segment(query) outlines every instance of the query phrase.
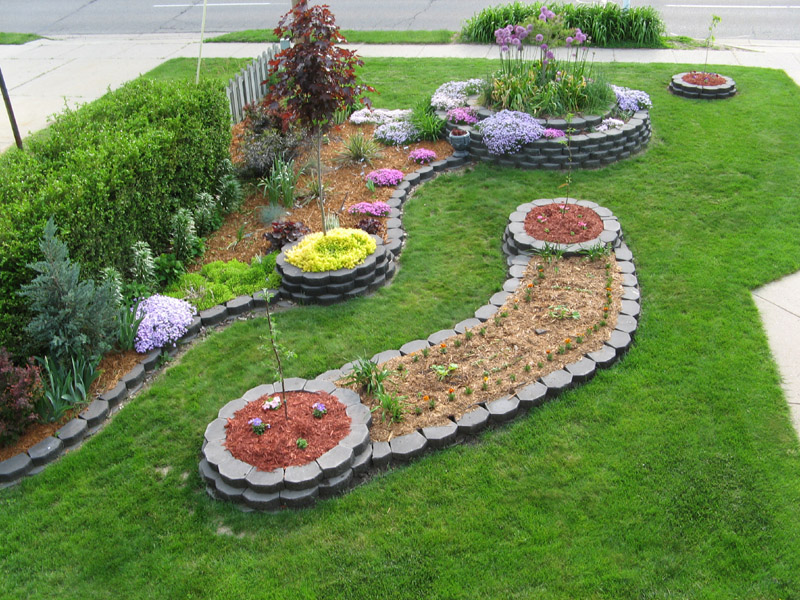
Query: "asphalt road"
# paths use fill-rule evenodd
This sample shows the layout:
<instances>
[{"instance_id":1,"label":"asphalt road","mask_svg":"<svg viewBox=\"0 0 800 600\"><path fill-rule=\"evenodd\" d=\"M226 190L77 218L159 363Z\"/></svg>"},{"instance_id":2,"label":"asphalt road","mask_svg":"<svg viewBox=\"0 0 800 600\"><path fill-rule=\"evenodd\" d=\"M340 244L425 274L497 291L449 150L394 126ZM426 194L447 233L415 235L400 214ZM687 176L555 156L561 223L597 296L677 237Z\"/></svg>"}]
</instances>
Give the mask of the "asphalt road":
<instances>
[{"instance_id":1,"label":"asphalt road","mask_svg":"<svg viewBox=\"0 0 800 600\"><path fill-rule=\"evenodd\" d=\"M0 0L0 31L32 32L42 35L87 34L185 33L200 31L203 0ZM788 4L769 4L767 0L654 0L650 3L662 14L670 34L705 38L713 14L723 19L714 32L718 39L748 39L800 40L800 0L784 0ZM368 0L327 0L340 27L347 29L371 29L394 30L419 29L459 29L463 21L485 7L502 3L508 0L490 2L478 0L406 0L399 2ZM272 28L290 7L290 0L269 1L255 0L208 0L206 31L223 32L254 28ZM644 4L632 0L632 7Z\"/></svg>"}]
</instances>

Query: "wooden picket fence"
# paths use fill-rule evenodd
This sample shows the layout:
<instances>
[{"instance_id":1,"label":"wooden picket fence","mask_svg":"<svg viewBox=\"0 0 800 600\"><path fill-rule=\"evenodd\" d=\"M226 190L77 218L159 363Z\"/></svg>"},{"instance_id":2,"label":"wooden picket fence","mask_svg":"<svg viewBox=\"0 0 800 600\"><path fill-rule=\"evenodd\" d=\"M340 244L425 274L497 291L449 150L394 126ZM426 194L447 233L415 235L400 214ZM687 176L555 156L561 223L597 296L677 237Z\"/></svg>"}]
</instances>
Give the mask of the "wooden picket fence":
<instances>
[{"instance_id":1,"label":"wooden picket fence","mask_svg":"<svg viewBox=\"0 0 800 600\"><path fill-rule=\"evenodd\" d=\"M273 44L270 48L257 57L237 74L234 78L230 79L226 91L229 101L231 116L233 123L238 123L244 119L244 107L263 98L267 92L267 86L261 83L267 78L268 64L281 49L280 44Z\"/></svg>"}]
</instances>

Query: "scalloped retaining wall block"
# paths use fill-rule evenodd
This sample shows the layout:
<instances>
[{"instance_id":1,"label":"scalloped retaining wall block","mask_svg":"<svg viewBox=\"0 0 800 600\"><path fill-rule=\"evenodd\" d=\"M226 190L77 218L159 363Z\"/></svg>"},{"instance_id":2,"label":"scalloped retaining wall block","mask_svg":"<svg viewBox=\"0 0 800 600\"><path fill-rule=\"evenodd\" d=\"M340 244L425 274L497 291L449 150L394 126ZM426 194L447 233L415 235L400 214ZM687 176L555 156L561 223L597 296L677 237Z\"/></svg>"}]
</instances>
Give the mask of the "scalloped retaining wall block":
<instances>
[{"instance_id":1,"label":"scalloped retaining wall block","mask_svg":"<svg viewBox=\"0 0 800 600\"><path fill-rule=\"evenodd\" d=\"M713 86L704 86L688 83L683 81L683 77L689 73L684 72L673 76L668 87L670 92L678 96L695 99L705 99L710 100L727 98L735 95L737 91L735 83L733 79L720 75L726 82Z\"/></svg>"},{"instance_id":2,"label":"scalloped retaining wall block","mask_svg":"<svg viewBox=\"0 0 800 600\"><path fill-rule=\"evenodd\" d=\"M503 237L503 246L506 254L515 254L519 255L536 253L544 250L547 245L563 252L565 256L574 256L585 250L601 245L617 248L622 244L622 236L621 227L616 217L607 209L594 202L564 197L551 199L539 199L519 205L510 216ZM604 228L597 238L583 242L574 244L549 243L532 237L525 232L524 222L528 213L537 207L546 206L551 204L566 204L575 205L592 209L603 220ZM632 263L620 263L620 268L623 273L633 268Z\"/></svg>"},{"instance_id":3,"label":"scalloped retaining wall block","mask_svg":"<svg viewBox=\"0 0 800 600\"><path fill-rule=\"evenodd\" d=\"M469 158L484 161L491 161L504 166L516 168L558 170L566 167L591 169L605 166L629 157L645 148L652 134L649 111L643 110L636 112L627 123L619 129L615 128L600 132L591 132L566 136L570 139L569 146L562 140L541 138L526 145L516 154L495 155L490 153L483 140L483 136L474 126L456 125L459 129L469 131L471 140L468 152ZM545 128L587 130L600 124L604 117L593 115L573 118L569 123L563 119L538 119ZM482 120L492 115L493 111L483 108L477 111L478 119ZM451 123L447 123L448 130L457 127ZM444 112L438 111L441 117L445 116Z\"/></svg>"}]
</instances>

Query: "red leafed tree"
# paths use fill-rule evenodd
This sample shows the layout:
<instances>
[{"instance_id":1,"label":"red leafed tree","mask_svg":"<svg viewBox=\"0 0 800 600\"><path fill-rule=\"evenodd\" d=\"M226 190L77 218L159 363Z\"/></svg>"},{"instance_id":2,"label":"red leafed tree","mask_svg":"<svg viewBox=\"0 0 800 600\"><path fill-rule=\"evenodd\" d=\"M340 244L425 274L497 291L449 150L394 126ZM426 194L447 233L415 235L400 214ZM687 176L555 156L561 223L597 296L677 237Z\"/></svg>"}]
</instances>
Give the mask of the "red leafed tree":
<instances>
[{"instance_id":1,"label":"red leafed tree","mask_svg":"<svg viewBox=\"0 0 800 600\"><path fill-rule=\"evenodd\" d=\"M269 110L282 116L284 122L295 121L307 129L316 139L316 158L319 195L318 199L323 221L323 232L328 233L325 223L324 190L322 183L321 152L322 136L332 125L333 118L336 112L360 102L369 106L371 101L362 94L375 89L357 83L355 68L364 64L354 52L342 48L336 45L345 42L327 5L308 6L306 0L300 0L292 10L282 17L274 32L280 38L291 38L294 42L293 46L281 52L269 63L271 87L263 102Z\"/></svg>"}]
</instances>

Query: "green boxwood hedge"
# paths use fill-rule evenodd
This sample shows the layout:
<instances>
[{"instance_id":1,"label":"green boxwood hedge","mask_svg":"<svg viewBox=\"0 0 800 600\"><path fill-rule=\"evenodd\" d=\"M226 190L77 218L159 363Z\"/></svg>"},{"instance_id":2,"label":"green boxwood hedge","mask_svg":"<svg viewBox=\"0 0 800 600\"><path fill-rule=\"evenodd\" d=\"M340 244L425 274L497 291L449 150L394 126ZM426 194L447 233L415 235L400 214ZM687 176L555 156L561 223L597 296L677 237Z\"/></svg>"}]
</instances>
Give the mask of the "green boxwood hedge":
<instances>
[{"instance_id":1,"label":"green boxwood hedge","mask_svg":"<svg viewBox=\"0 0 800 600\"><path fill-rule=\"evenodd\" d=\"M161 82L140 79L128 84L90 104L57 116L46 131L29 142L26 151L12 150L0 155L0 345L19 351L24 348L21 331L27 321L24 303L17 293L21 285L31 280L33 273L25 266L38 258L38 242L48 218L53 215L72 258L83 265L84 274L96 274L103 266L113 266L126 273L132 244L143 239L158 253L169 247L170 217L179 207L193 208L197 192L214 191L218 166L227 157L230 140L230 119L226 96L218 83Z\"/></svg>"}]
</instances>

